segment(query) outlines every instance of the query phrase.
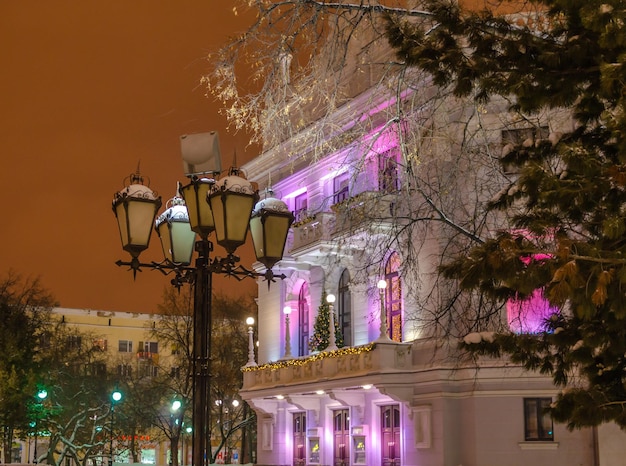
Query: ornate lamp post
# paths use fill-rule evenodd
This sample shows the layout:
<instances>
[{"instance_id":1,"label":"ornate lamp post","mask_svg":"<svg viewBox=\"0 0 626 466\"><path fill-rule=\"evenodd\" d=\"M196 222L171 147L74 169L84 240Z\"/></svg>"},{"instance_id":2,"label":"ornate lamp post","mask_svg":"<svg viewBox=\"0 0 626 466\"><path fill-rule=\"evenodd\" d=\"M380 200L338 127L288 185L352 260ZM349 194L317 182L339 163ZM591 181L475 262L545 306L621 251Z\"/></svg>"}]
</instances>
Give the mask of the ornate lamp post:
<instances>
[{"instance_id":1,"label":"ornate lamp post","mask_svg":"<svg viewBox=\"0 0 626 466\"><path fill-rule=\"evenodd\" d=\"M182 433L182 429L180 427L181 421L178 416L179 416L179 411L182 406L181 400L176 399L172 401L170 408L170 454L169 463L170 465L174 464L174 459L175 455L178 456L178 448L173 448L175 447L173 439L175 430ZM182 450L184 456L184 444Z\"/></svg>"},{"instance_id":2,"label":"ornate lamp post","mask_svg":"<svg viewBox=\"0 0 626 466\"><path fill-rule=\"evenodd\" d=\"M34 431L34 442L33 461L34 465L38 463L38 455L37 451L38 435L39 422L38 416L38 412L35 417L34 426L35 430ZM40 389L37 394L37 408L41 407L42 402L47 398L48 392L44 389ZM39 409L36 410L39 411Z\"/></svg>"},{"instance_id":3,"label":"ornate lamp post","mask_svg":"<svg viewBox=\"0 0 626 466\"><path fill-rule=\"evenodd\" d=\"M285 306L283 309L283 313L285 316L285 346L284 359L292 358L291 350L290 323L290 314L292 310L290 306Z\"/></svg>"},{"instance_id":4,"label":"ornate lamp post","mask_svg":"<svg viewBox=\"0 0 626 466\"><path fill-rule=\"evenodd\" d=\"M258 193L237 169L231 169L226 176L216 180L203 175L213 176L219 174L218 170L187 174L190 180L189 184L179 189L180 195L170 201L168 210L158 217L157 227L165 256L164 262L140 263L139 254L148 247L151 229L161 202L160 197L144 185L142 177L137 173L130 176L131 184L115 195L113 209L117 218L123 249L131 253L131 262L117 261L117 265L130 267L134 274L143 268L156 269L165 274L175 273L172 284L178 287L185 283L193 284L194 290L193 372L193 405L192 460L193 466L204 466L211 455L209 401L211 371L212 273L255 278L262 276L270 283L275 277L271 269L282 257L288 231L293 220L293 214L289 212L285 203L273 197L271 190L267 190L265 198L259 201ZM250 228L257 260L266 266L266 273L259 274L238 264L239 258L233 254L245 241ZM213 243L207 239L212 232L216 233L216 242L227 250L226 258L210 258ZM190 244L189 235L201 237L195 243L196 259L191 267L191 250L188 255L180 253Z\"/></svg>"},{"instance_id":5,"label":"ornate lamp post","mask_svg":"<svg viewBox=\"0 0 626 466\"><path fill-rule=\"evenodd\" d=\"M334 309L335 295L329 294L326 298L327 302L329 305L329 343L325 351L333 351L338 349L336 342L335 326L334 313Z\"/></svg>"},{"instance_id":6,"label":"ornate lamp post","mask_svg":"<svg viewBox=\"0 0 626 466\"><path fill-rule=\"evenodd\" d=\"M254 347L253 334L253 326L255 321L253 317L249 317L246 319L246 323L248 326L248 355L248 361L245 367L252 367L257 366L255 359Z\"/></svg>"},{"instance_id":7,"label":"ornate lamp post","mask_svg":"<svg viewBox=\"0 0 626 466\"><path fill-rule=\"evenodd\" d=\"M109 466L112 466L114 457L113 444L114 419L115 411L115 404L122 399L122 394L119 390L114 390L111 395L111 419L110 426L109 447L109 451L110 455L109 462Z\"/></svg>"}]
</instances>

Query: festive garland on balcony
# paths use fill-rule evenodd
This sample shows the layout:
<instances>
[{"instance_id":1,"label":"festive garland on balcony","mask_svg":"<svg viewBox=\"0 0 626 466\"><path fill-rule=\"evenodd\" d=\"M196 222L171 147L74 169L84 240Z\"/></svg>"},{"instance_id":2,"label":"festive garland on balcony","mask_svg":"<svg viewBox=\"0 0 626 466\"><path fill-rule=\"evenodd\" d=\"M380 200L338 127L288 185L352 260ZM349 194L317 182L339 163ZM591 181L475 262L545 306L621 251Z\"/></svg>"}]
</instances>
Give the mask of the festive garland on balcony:
<instances>
[{"instance_id":1,"label":"festive garland on balcony","mask_svg":"<svg viewBox=\"0 0 626 466\"><path fill-rule=\"evenodd\" d=\"M371 351L375 348L376 344L372 342L366 345L353 347L346 347L331 351L324 351L305 358L300 358L266 363L258 366L248 366L241 369L244 372L264 370L276 370L289 367L302 366L309 364L313 362L327 358L333 358L351 355L357 355Z\"/></svg>"}]
</instances>

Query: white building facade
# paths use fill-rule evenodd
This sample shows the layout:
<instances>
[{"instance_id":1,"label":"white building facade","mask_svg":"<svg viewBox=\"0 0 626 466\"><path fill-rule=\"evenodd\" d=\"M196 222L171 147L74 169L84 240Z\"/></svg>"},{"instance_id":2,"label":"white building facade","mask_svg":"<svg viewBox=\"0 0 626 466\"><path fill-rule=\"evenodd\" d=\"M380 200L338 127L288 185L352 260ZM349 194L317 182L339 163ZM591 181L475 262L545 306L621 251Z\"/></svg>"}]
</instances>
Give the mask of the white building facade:
<instances>
[{"instance_id":1,"label":"white building facade","mask_svg":"<svg viewBox=\"0 0 626 466\"><path fill-rule=\"evenodd\" d=\"M351 114L368 115L370 129L331 151L311 158L308 148L297 154L295 137L267 151L243 167L249 178L263 187L271 177L273 191L288 204L296 219L282 260L273 270L287 277L268 286L260 281L258 303L258 366L244 368L242 396L258 414L257 460L259 465L406 466L436 466L609 465L626 464L619 451L625 435L612 425L569 432L565 426L555 423L541 411L558 392L549 379L501 360L482 360L479 366L465 362L455 348L459 338L433 329L448 317L433 310L446 301L448 291L438 290L433 277L448 238L439 227L426 223L408 233L402 233L403 218L417 211L411 208L426 199L408 186L418 177L409 177L410 168L416 165L401 142L408 137L416 139L414 130L381 114L398 102L367 91L350 100ZM423 155L418 164L429 181L457 170L456 185L439 184L439 190L455 190L456 199L469 203L490 193L482 191L476 173L485 170L482 182L499 189L484 167L463 166L462 159L449 156L459 149L452 140L442 143L423 137L419 143ZM332 293L336 299L332 309L346 345L334 351L310 352L309 345L322 297ZM501 150L512 130L524 135L528 130L512 122L507 133L499 129L485 132L484 148ZM467 119L467 126L502 122L504 112L495 106ZM454 101L446 106L443 117L432 112L425 120L439 121L468 110ZM566 116L546 122L548 132L569 122ZM335 127L349 128L348 115L336 114ZM503 312L501 325L514 326L515 318ZM409 118L417 121L423 116L414 112ZM451 123L448 134L459 134ZM377 286L381 279L387 286L381 291Z\"/></svg>"}]
</instances>

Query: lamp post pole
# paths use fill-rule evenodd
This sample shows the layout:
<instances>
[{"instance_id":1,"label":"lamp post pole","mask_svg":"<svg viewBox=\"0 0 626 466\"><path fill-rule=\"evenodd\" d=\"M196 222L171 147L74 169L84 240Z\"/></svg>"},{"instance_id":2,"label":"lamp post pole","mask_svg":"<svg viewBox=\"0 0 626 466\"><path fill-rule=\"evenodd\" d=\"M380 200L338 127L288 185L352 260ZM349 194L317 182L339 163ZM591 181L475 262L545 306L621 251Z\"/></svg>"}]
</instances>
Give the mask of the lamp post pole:
<instances>
[{"instance_id":1,"label":"lamp post pole","mask_svg":"<svg viewBox=\"0 0 626 466\"><path fill-rule=\"evenodd\" d=\"M34 440L33 463L36 464L38 463L38 455L37 451L38 435L39 421L38 412L35 415L35 425ZM37 396L37 408L40 408L42 401L46 399L48 394L47 391L42 389L38 391ZM36 410L39 411L39 409Z\"/></svg>"},{"instance_id":2,"label":"lamp post pole","mask_svg":"<svg viewBox=\"0 0 626 466\"><path fill-rule=\"evenodd\" d=\"M109 461L109 466L112 466L114 457L113 444L114 419L115 417L115 404L121 400L122 396L121 392L115 390L111 395L111 421L110 425L109 448L109 452L110 456Z\"/></svg>"},{"instance_id":3,"label":"lamp post pole","mask_svg":"<svg viewBox=\"0 0 626 466\"><path fill-rule=\"evenodd\" d=\"M258 365L255 361L254 345L253 332L254 318L249 316L246 320L246 324L248 325L248 337L249 335L248 342L248 361L245 367L253 367Z\"/></svg>"},{"instance_id":4,"label":"lamp post pole","mask_svg":"<svg viewBox=\"0 0 626 466\"><path fill-rule=\"evenodd\" d=\"M185 282L194 285L193 332L193 347L192 460L193 466L204 466L212 455L210 436L211 339L212 321L212 273L255 278L264 277L268 284L276 278L285 278L285 275L274 275L271 268L282 258L287 236L293 217L285 203L273 197L273 192L268 188L264 199L260 200L252 185L233 168L227 175L218 181L196 176L209 173L217 174L220 170L189 174L191 183L177 190L177 194L169 203L170 207L157 218L156 225L165 258L163 262L141 263L138 255L148 247L152 226L161 202L160 198L146 186L138 172L130 177L131 183L115 195L113 203L123 248L133 256L129 262L117 261L117 266L129 266L134 275L143 268L155 269L165 274L175 273L172 285L179 287ZM251 231L256 257L266 268L265 274L257 273L238 264L239 259L233 252L246 241L247 231ZM210 258L214 246L207 238L214 231L218 243L228 252L225 258ZM194 266L190 267L194 244L198 255ZM201 239L194 243L196 233Z\"/></svg>"},{"instance_id":5,"label":"lamp post pole","mask_svg":"<svg viewBox=\"0 0 626 466\"><path fill-rule=\"evenodd\" d=\"M335 326L334 313L334 309L335 295L329 294L326 298L327 302L329 306L329 343L326 349L328 351L333 351L338 349L336 342Z\"/></svg>"},{"instance_id":6,"label":"lamp post pole","mask_svg":"<svg viewBox=\"0 0 626 466\"><path fill-rule=\"evenodd\" d=\"M211 360L212 303L211 297L212 287L212 273L209 268L209 253L213 244L204 237L197 243L199 247L195 270L194 308L193 351L193 403L192 422L193 426L192 439L192 465L197 466L203 466L212 454L210 436L210 415L209 400L210 394Z\"/></svg>"}]
</instances>

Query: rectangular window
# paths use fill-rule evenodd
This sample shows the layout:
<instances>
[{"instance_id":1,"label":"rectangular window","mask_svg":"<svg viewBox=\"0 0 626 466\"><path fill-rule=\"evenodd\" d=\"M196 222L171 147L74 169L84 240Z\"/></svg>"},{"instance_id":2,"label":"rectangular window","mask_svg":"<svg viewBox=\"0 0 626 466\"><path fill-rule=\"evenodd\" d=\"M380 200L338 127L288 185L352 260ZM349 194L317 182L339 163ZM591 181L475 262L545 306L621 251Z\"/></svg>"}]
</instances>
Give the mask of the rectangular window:
<instances>
[{"instance_id":1,"label":"rectangular window","mask_svg":"<svg viewBox=\"0 0 626 466\"><path fill-rule=\"evenodd\" d=\"M306 192L294 197L294 221L297 222L304 220L308 217L308 196Z\"/></svg>"},{"instance_id":2,"label":"rectangular window","mask_svg":"<svg viewBox=\"0 0 626 466\"><path fill-rule=\"evenodd\" d=\"M344 172L333 178L333 204L337 204L349 198L349 177L348 172Z\"/></svg>"},{"instance_id":3,"label":"rectangular window","mask_svg":"<svg viewBox=\"0 0 626 466\"><path fill-rule=\"evenodd\" d=\"M138 369L140 378L150 378L157 377L158 373L158 367L152 364L152 361L140 360Z\"/></svg>"},{"instance_id":4,"label":"rectangular window","mask_svg":"<svg viewBox=\"0 0 626 466\"><path fill-rule=\"evenodd\" d=\"M126 353L127 352L132 352L133 350L133 346L132 341L126 340L119 340L118 347L118 351Z\"/></svg>"},{"instance_id":5,"label":"rectangular window","mask_svg":"<svg viewBox=\"0 0 626 466\"><path fill-rule=\"evenodd\" d=\"M82 343L82 339L81 336L73 335L71 335L67 337L67 345L68 349L80 349Z\"/></svg>"},{"instance_id":6,"label":"rectangular window","mask_svg":"<svg viewBox=\"0 0 626 466\"><path fill-rule=\"evenodd\" d=\"M529 139L533 141L547 138L549 135L549 128L545 126L538 127L532 127L501 130L502 145L512 144L516 145L520 144Z\"/></svg>"},{"instance_id":7,"label":"rectangular window","mask_svg":"<svg viewBox=\"0 0 626 466\"><path fill-rule=\"evenodd\" d=\"M141 342L140 345L139 351L150 354L157 354L158 352L158 342Z\"/></svg>"},{"instance_id":8,"label":"rectangular window","mask_svg":"<svg viewBox=\"0 0 626 466\"><path fill-rule=\"evenodd\" d=\"M524 398L524 415L525 441L554 441L552 418L547 411L552 402L552 398Z\"/></svg>"},{"instance_id":9,"label":"rectangular window","mask_svg":"<svg viewBox=\"0 0 626 466\"><path fill-rule=\"evenodd\" d=\"M93 376L98 377L102 377L106 376L106 364L102 362L95 362L87 366L87 374Z\"/></svg>"},{"instance_id":10,"label":"rectangular window","mask_svg":"<svg viewBox=\"0 0 626 466\"><path fill-rule=\"evenodd\" d=\"M119 377L123 377L124 378L133 376L132 375L132 366L129 364L121 364L117 366L117 373Z\"/></svg>"}]
</instances>

